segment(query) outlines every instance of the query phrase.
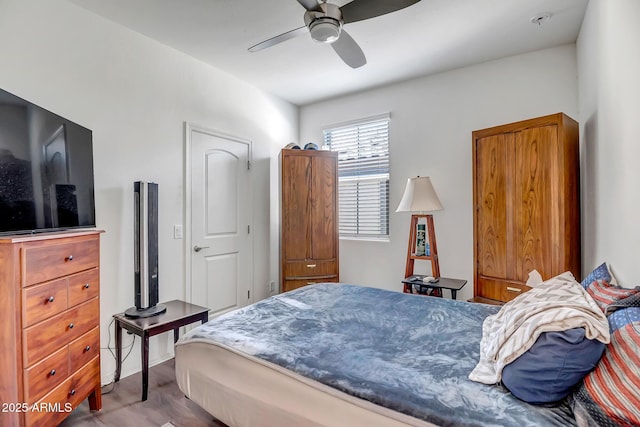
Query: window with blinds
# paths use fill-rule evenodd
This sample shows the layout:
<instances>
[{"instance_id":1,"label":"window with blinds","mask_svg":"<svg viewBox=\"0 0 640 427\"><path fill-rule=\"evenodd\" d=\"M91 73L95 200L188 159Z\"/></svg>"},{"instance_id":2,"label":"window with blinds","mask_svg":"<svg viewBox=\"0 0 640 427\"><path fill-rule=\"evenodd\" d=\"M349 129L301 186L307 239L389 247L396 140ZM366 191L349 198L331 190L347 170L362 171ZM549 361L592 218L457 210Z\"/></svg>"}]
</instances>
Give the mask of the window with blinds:
<instances>
[{"instance_id":1,"label":"window with blinds","mask_svg":"<svg viewBox=\"0 0 640 427\"><path fill-rule=\"evenodd\" d=\"M341 237L379 238L388 238L389 232L389 116L385 115L338 126L323 131L325 145L338 152L339 202L339 229Z\"/></svg>"}]
</instances>

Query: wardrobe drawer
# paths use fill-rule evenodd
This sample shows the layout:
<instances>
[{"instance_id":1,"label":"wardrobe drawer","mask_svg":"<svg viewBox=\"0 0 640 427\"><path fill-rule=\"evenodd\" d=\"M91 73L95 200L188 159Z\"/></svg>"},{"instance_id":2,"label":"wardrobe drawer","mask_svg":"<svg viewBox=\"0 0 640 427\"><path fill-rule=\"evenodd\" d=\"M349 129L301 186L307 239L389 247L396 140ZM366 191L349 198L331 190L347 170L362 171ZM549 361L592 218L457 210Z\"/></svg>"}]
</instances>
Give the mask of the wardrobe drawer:
<instances>
[{"instance_id":1,"label":"wardrobe drawer","mask_svg":"<svg viewBox=\"0 0 640 427\"><path fill-rule=\"evenodd\" d=\"M72 378L68 379L51 391L36 403L38 408L42 405L47 408L50 407L57 411L30 411L25 413L25 426L30 427L47 427L60 424L64 418L68 417L68 412L73 406L69 402L69 390L71 390Z\"/></svg>"},{"instance_id":2,"label":"wardrobe drawer","mask_svg":"<svg viewBox=\"0 0 640 427\"><path fill-rule=\"evenodd\" d=\"M478 296L500 301L507 302L515 298L519 295L531 289L530 287L523 284L482 277L478 280L477 295Z\"/></svg>"},{"instance_id":3,"label":"wardrobe drawer","mask_svg":"<svg viewBox=\"0 0 640 427\"><path fill-rule=\"evenodd\" d=\"M97 268L68 277L69 282L68 293L69 307L72 307L81 303L89 300L99 295L99 269Z\"/></svg>"},{"instance_id":4,"label":"wardrobe drawer","mask_svg":"<svg viewBox=\"0 0 640 427\"><path fill-rule=\"evenodd\" d=\"M36 364L30 368L25 370L25 382L24 386L25 392L25 401L31 404L38 400L47 392L66 380L69 375L69 365L68 348L65 347Z\"/></svg>"},{"instance_id":5,"label":"wardrobe drawer","mask_svg":"<svg viewBox=\"0 0 640 427\"><path fill-rule=\"evenodd\" d=\"M65 243L37 246L32 246L26 245L23 249L24 274L23 282L23 286L31 285L71 274L91 268L97 267L99 262L99 241L97 237L91 239L75 241Z\"/></svg>"},{"instance_id":6,"label":"wardrobe drawer","mask_svg":"<svg viewBox=\"0 0 640 427\"><path fill-rule=\"evenodd\" d=\"M284 275L285 279L289 279L298 278L318 276L337 275L337 260L308 260L306 261L293 261L287 262L284 266Z\"/></svg>"},{"instance_id":7,"label":"wardrobe drawer","mask_svg":"<svg viewBox=\"0 0 640 427\"><path fill-rule=\"evenodd\" d=\"M88 302L57 315L44 322L42 322L25 329L23 333L23 337L26 349L24 353L23 362L26 368L61 347L68 344L96 326L99 318L99 299L96 298Z\"/></svg>"},{"instance_id":8,"label":"wardrobe drawer","mask_svg":"<svg viewBox=\"0 0 640 427\"><path fill-rule=\"evenodd\" d=\"M27 327L62 312L66 310L68 306L67 291L67 278L58 280L39 285L29 287L22 290L23 300L23 325Z\"/></svg>"},{"instance_id":9,"label":"wardrobe drawer","mask_svg":"<svg viewBox=\"0 0 640 427\"><path fill-rule=\"evenodd\" d=\"M68 412L77 407L94 390L100 387L99 367L99 358L95 358L93 361L74 374L37 402L39 406L41 404L45 407L52 407L52 411L26 412L26 426L31 427L47 427L58 425L62 420L68 416Z\"/></svg>"},{"instance_id":10,"label":"wardrobe drawer","mask_svg":"<svg viewBox=\"0 0 640 427\"><path fill-rule=\"evenodd\" d=\"M99 328L96 327L69 344L69 360L70 372L75 372L99 354L99 347L100 341L99 332Z\"/></svg>"}]
</instances>

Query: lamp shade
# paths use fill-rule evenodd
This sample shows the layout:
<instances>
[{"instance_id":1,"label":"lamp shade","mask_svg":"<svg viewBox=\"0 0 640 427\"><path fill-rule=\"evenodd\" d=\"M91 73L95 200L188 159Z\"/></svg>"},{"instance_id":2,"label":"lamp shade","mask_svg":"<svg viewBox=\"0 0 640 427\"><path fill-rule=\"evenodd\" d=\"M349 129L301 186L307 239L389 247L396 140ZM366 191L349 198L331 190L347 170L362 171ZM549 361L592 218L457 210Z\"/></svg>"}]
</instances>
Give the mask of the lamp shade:
<instances>
[{"instance_id":1,"label":"lamp shade","mask_svg":"<svg viewBox=\"0 0 640 427\"><path fill-rule=\"evenodd\" d=\"M429 177L419 177L408 178L403 196L395 212L426 212L442 210L443 207L434 189Z\"/></svg>"}]
</instances>

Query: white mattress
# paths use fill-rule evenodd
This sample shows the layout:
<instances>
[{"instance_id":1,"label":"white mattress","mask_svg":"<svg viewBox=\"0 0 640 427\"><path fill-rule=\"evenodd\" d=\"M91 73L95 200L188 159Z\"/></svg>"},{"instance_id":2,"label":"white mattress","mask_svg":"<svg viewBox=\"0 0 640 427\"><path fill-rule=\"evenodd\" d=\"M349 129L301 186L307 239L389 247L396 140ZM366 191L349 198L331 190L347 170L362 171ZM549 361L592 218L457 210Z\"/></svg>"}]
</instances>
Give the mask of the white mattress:
<instances>
[{"instance_id":1,"label":"white mattress","mask_svg":"<svg viewBox=\"0 0 640 427\"><path fill-rule=\"evenodd\" d=\"M402 426L431 427L435 425L349 395L315 381L306 378L272 363L241 353L229 348L201 340L194 340L184 343L179 341L175 350L176 379L180 389L191 399L219 420L232 427L246 427L250 426L269 427L332 426L367 427L398 427Z\"/></svg>"}]
</instances>

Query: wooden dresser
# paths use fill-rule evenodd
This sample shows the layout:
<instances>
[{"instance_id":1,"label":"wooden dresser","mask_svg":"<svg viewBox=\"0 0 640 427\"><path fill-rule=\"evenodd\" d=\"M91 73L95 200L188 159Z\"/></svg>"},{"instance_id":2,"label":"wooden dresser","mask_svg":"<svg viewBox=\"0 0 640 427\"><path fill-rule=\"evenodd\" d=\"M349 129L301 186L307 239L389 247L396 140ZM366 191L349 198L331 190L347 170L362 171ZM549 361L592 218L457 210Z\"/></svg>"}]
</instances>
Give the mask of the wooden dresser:
<instances>
[{"instance_id":1,"label":"wooden dresser","mask_svg":"<svg viewBox=\"0 0 640 427\"><path fill-rule=\"evenodd\" d=\"M581 269L581 240L580 221L578 124L566 115L560 113L473 132L474 250L475 269L474 297L477 302L505 302L528 290L526 283L530 271L536 268L545 280L569 270L579 281Z\"/></svg>"},{"instance_id":2,"label":"wooden dresser","mask_svg":"<svg viewBox=\"0 0 640 427\"><path fill-rule=\"evenodd\" d=\"M92 410L101 410L99 283L100 231L86 231L8 236L0 237L0 308L3 318L0 324L0 367L2 374L0 385L0 401L4 405L0 414L0 426L56 426L87 397Z\"/></svg>"},{"instance_id":3,"label":"wooden dresser","mask_svg":"<svg viewBox=\"0 0 640 427\"><path fill-rule=\"evenodd\" d=\"M286 292L306 285L321 282L337 282L339 277L338 254L339 237L338 224L338 194L337 153L328 151L304 150L294 150L284 149L281 153L281 235L282 291Z\"/></svg>"}]
</instances>

